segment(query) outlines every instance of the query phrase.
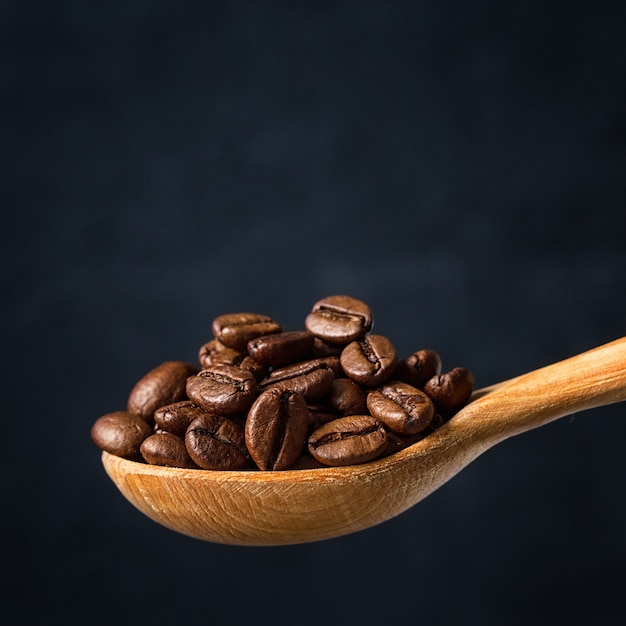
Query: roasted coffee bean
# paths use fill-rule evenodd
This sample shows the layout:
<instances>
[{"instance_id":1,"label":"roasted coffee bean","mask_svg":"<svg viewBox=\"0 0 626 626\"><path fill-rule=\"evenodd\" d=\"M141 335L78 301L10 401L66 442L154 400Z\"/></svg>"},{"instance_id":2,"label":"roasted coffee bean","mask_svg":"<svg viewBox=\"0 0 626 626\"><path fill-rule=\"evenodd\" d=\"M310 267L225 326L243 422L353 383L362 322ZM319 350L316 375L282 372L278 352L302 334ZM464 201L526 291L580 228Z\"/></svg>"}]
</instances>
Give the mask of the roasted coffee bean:
<instances>
[{"instance_id":1,"label":"roasted coffee bean","mask_svg":"<svg viewBox=\"0 0 626 626\"><path fill-rule=\"evenodd\" d=\"M330 408L342 416L355 415L363 414L367 413L366 394L360 385L354 381L348 378L335 378L332 384L329 392L324 399Z\"/></svg>"},{"instance_id":2,"label":"roasted coffee bean","mask_svg":"<svg viewBox=\"0 0 626 626\"><path fill-rule=\"evenodd\" d=\"M213 339L202 345L198 354L198 361L203 369L219 364L232 364L235 359L242 357L246 353L229 348L216 339Z\"/></svg>"},{"instance_id":3,"label":"roasted coffee bean","mask_svg":"<svg viewBox=\"0 0 626 626\"><path fill-rule=\"evenodd\" d=\"M421 389L426 382L431 378L441 373L441 359L438 353L432 350L425 349L417 351L412 354L408 357L399 361L394 377L415 387Z\"/></svg>"},{"instance_id":4,"label":"roasted coffee bean","mask_svg":"<svg viewBox=\"0 0 626 626\"><path fill-rule=\"evenodd\" d=\"M127 402L127 411L137 414L151 424L154 422L154 411L162 406L187 399L186 394L186 384L187 378L194 375L199 371L198 367L189 363L178 361L168 361L154 368L139 380L132 389Z\"/></svg>"},{"instance_id":5,"label":"roasted coffee bean","mask_svg":"<svg viewBox=\"0 0 626 626\"><path fill-rule=\"evenodd\" d=\"M254 338L275 333L282 332L281 326L271 318L262 314L245 313L239 313L227 314L217 317L213 322L212 328L214 336L224 345L231 348L242 352L246 350L248 342Z\"/></svg>"},{"instance_id":6,"label":"roasted coffee bean","mask_svg":"<svg viewBox=\"0 0 626 626\"><path fill-rule=\"evenodd\" d=\"M343 370L348 377L365 386L372 387L382 384L392 376L397 364L397 355L395 347L389 339L381 335L366 335L362 340L352 342L345 347L341 354L340 361Z\"/></svg>"},{"instance_id":7,"label":"roasted coffee bean","mask_svg":"<svg viewBox=\"0 0 626 626\"><path fill-rule=\"evenodd\" d=\"M218 365L201 371L195 376L189 378L187 382L187 395L193 403L209 412L214 412L230 416L248 410L256 398L257 392L257 383L255 377L248 371L234 366L224 365Z\"/></svg>"},{"instance_id":8,"label":"roasted coffee bean","mask_svg":"<svg viewBox=\"0 0 626 626\"><path fill-rule=\"evenodd\" d=\"M367 462L376 458L383 453L387 445L387 434L381 423L369 415L343 417L323 425L311 434L308 440L308 451L317 460L325 465L340 466Z\"/></svg>"},{"instance_id":9,"label":"roasted coffee bean","mask_svg":"<svg viewBox=\"0 0 626 626\"><path fill-rule=\"evenodd\" d=\"M251 457L258 467L263 470L284 470L291 466L299 457L304 446L309 423L309 411L302 395L292 391L273 388L261 393L249 410L245 426L245 442Z\"/></svg>"},{"instance_id":10,"label":"roasted coffee bean","mask_svg":"<svg viewBox=\"0 0 626 626\"><path fill-rule=\"evenodd\" d=\"M325 298L315 303L310 314L305 318L305 326L312 334L326 342L333 344L345 345L364 336L371 329L373 322L372 312L368 305L361 301L345 295L339 295Z\"/></svg>"},{"instance_id":11,"label":"roasted coffee bean","mask_svg":"<svg viewBox=\"0 0 626 626\"><path fill-rule=\"evenodd\" d=\"M91 429L91 437L94 443L101 449L114 455L132 460L142 460L140 447L144 439L152 434L152 426L145 420L136 414L125 411L117 411L102 416L96 420Z\"/></svg>"},{"instance_id":12,"label":"roasted coffee bean","mask_svg":"<svg viewBox=\"0 0 626 626\"><path fill-rule=\"evenodd\" d=\"M193 462L188 453L185 446L184 438L168 432L162 432L164 433L154 434L145 439L141 445L140 451L145 461L150 464L162 466L184 468L197 468L198 466Z\"/></svg>"},{"instance_id":13,"label":"roasted coffee bean","mask_svg":"<svg viewBox=\"0 0 626 626\"><path fill-rule=\"evenodd\" d=\"M279 367L304 360L309 356L315 336L306 331L289 331L256 338L247 343L247 350L252 359L260 364L275 367Z\"/></svg>"},{"instance_id":14,"label":"roasted coffee bean","mask_svg":"<svg viewBox=\"0 0 626 626\"><path fill-rule=\"evenodd\" d=\"M399 381L391 381L375 390L370 391L367 396L367 407L371 415L377 418L390 430L398 434L409 435L418 433L426 429L430 424L435 412L433 403L425 393L406 383Z\"/></svg>"},{"instance_id":15,"label":"roasted coffee bean","mask_svg":"<svg viewBox=\"0 0 626 626\"><path fill-rule=\"evenodd\" d=\"M247 352L242 352L228 348L222 344L217 340L212 340L201 347L199 354L199 363L206 369L218 365L229 365L238 367L250 371L258 381L265 377L268 368L264 365L251 358Z\"/></svg>"},{"instance_id":16,"label":"roasted coffee bean","mask_svg":"<svg viewBox=\"0 0 626 626\"><path fill-rule=\"evenodd\" d=\"M330 389L335 375L328 363L323 360L318 359L305 361L273 370L262 382L259 387L260 392L272 388L290 390L301 394L307 402L315 402L324 396Z\"/></svg>"},{"instance_id":17,"label":"roasted coffee bean","mask_svg":"<svg viewBox=\"0 0 626 626\"><path fill-rule=\"evenodd\" d=\"M266 376L268 372L268 366L259 363L252 358L246 354L242 359L233 361L233 365L245 370L250 371L258 382L262 380Z\"/></svg>"},{"instance_id":18,"label":"roasted coffee bean","mask_svg":"<svg viewBox=\"0 0 626 626\"><path fill-rule=\"evenodd\" d=\"M189 400L178 402L161 407L155 411L154 416L155 425L162 432L168 432L175 435L184 436L188 426L193 420L206 412L206 411Z\"/></svg>"},{"instance_id":19,"label":"roasted coffee bean","mask_svg":"<svg viewBox=\"0 0 626 626\"><path fill-rule=\"evenodd\" d=\"M424 392L429 396L438 410L446 415L457 411L467 403L473 391L474 383L474 379L473 375L469 369L462 367L456 367L447 373L435 376L427 381L423 388Z\"/></svg>"},{"instance_id":20,"label":"roasted coffee bean","mask_svg":"<svg viewBox=\"0 0 626 626\"><path fill-rule=\"evenodd\" d=\"M191 459L200 467L204 469L225 470L243 469L249 465L250 459L246 446L243 427L227 417L211 414L205 414L204 416L196 418L190 425L185 436L185 445Z\"/></svg>"}]
</instances>

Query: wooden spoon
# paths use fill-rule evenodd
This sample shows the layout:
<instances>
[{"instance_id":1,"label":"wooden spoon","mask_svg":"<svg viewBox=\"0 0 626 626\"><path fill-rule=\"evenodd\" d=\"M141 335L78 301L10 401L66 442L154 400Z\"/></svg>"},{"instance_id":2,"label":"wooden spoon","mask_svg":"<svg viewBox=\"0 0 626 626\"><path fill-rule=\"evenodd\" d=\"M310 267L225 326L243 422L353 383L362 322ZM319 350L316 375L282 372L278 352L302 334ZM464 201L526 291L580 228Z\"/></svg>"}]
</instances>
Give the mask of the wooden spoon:
<instances>
[{"instance_id":1,"label":"wooden spoon","mask_svg":"<svg viewBox=\"0 0 626 626\"><path fill-rule=\"evenodd\" d=\"M472 401L447 423L419 442L395 454L366 464L343 467L275 472L172 469L129 461L103 452L102 459L107 473L127 499L148 517L173 530L202 540L239 545L275 545L308 542L340 536L370 527L398 515L437 489L489 448L506 439L575 412L626 400L626 337L579 355L474 393Z\"/></svg>"}]
</instances>

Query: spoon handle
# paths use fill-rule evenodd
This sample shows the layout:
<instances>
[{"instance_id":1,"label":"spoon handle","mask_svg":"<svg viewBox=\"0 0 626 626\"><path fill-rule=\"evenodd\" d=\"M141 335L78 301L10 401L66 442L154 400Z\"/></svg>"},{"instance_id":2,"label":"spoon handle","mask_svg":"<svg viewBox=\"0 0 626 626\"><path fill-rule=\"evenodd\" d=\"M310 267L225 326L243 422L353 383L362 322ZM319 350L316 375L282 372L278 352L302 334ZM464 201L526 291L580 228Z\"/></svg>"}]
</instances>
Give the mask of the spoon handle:
<instances>
[{"instance_id":1,"label":"spoon handle","mask_svg":"<svg viewBox=\"0 0 626 626\"><path fill-rule=\"evenodd\" d=\"M539 427L561 417L584 410L626 400L626 336L562 361L549 365L496 386L485 394L478 393L477 398L457 414L454 419L459 425L466 423L475 431L477 437L486 438L489 446L511 436Z\"/></svg>"}]
</instances>

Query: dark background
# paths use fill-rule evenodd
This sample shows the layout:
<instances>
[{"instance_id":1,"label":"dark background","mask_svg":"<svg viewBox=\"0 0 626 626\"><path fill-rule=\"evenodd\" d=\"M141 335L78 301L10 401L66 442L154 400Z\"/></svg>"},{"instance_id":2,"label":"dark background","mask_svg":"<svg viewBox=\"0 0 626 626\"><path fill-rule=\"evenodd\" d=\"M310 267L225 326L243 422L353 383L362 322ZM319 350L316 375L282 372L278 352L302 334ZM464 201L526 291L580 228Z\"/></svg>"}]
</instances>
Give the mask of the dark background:
<instances>
[{"instance_id":1,"label":"dark background","mask_svg":"<svg viewBox=\"0 0 626 626\"><path fill-rule=\"evenodd\" d=\"M622 594L626 578L625 408L620 404L573 416L499 445L418 506L384 525L333 541L280 548L239 548L202 543L165 530L132 509L107 478L88 433L97 416L123 407L133 382L164 359L194 360L216 315L247 309L272 315L290 329L300 329L313 301L344 292L371 304L379 333L389 335L403 356L423 346L439 350L446 368L468 365L482 387L626 335L626 248L622 217L626 195L625 3L618 2L167 2L36 2L15 0L1 3L3 192L2 279L5 361L3 379L4 547L1 616L9 624L384 624L623 624L626 617Z\"/></svg>"}]
</instances>

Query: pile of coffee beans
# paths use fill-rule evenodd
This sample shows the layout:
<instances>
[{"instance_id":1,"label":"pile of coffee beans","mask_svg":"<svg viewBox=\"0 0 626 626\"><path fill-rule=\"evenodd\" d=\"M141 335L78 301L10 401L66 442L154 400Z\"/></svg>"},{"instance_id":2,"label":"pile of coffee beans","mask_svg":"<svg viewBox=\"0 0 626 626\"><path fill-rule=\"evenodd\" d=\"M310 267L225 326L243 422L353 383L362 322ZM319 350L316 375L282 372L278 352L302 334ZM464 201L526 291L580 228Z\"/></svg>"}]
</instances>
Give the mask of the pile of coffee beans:
<instances>
[{"instance_id":1,"label":"pile of coffee beans","mask_svg":"<svg viewBox=\"0 0 626 626\"><path fill-rule=\"evenodd\" d=\"M101 416L91 429L92 440L101 449L121 457L162 466L224 470L252 469L269 470L301 469L362 463L396 452L428 435L452 416L469 401L475 381L469 369L460 366L441 374L441 358L434 350L422 349L399 361L395 347L387 337L372 333L373 316L368 304L345 295L330 296L315 303L305 321L305 330L284 331L280 324L266 315L247 313L226 314L215 319L212 326L213 338L199 349L198 364L175 361L164 362L140 379L130 393L126 409Z\"/></svg>"}]
</instances>

